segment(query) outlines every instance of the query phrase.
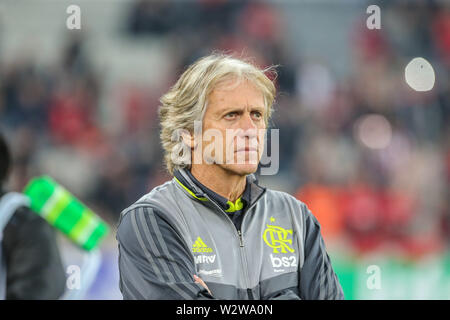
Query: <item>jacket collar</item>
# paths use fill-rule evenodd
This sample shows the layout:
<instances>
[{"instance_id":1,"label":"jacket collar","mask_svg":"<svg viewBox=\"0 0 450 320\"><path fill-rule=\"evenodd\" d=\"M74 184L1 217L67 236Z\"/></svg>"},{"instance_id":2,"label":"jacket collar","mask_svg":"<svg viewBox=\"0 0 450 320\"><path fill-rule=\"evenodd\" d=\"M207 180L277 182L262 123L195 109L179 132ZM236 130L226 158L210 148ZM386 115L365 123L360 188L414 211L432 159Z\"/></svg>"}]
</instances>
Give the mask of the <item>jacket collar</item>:
<instances>
[{"instance_id":1,"label":"jacket collar","mask_svg":"<svg viewBox=\"0 0 450 320\"><path fill-rule=\"evenodd\" d=\"M230 210L230 205L231 201L219 195L202 184L186 169L182 169L174 171L174 178L181 187L195 199L206 202L208 199L212 199L220 205L225 211ZM257 180L254 174L247 175L247 182L245 190L241 198L245 203L247 208L252 205L265 193L266 189L258 185Z\"/></svg>"}]
</instances>

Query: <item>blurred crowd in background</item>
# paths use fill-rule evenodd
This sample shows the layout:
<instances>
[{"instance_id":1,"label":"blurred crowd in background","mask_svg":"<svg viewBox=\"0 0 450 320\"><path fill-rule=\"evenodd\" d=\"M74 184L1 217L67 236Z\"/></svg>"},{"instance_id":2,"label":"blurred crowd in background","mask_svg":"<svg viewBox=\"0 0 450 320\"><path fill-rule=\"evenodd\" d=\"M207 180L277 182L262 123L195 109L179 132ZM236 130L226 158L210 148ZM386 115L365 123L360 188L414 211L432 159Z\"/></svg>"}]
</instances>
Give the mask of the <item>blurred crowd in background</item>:
<instances>
[{"instance_id":1,"label":"blurred crowd in background","mask_svg":"<svg viewBox=\"0 0 450 320\"><path fill-rule=\"evenodd\" d=\"M130 46L151 43L152 48L163 46L167 51L153 51L153 59L159 62L153 64L151 71L154 82L121 80L120 71L113 85L105 70L115 65L102 65L89 44L89 29L67 31L52 63L40 64L33 58L39 47L10 56L0 53L0 128L7 137L13 150L15 168L9 184L12 189L21 190L33 175L50 174L113 226L122 210L154 187L170 178L163 166L157 114L159 98L176 80L186 66L202 56L218 50L250 58L259 66L278 65L276 83L278 94L271 128L280 129L280 166L277 176L260 176L261 183L287 191L306 203L321 223L327 246L344 238L349 245L346 249L360 254L389 247L397 250L412 258L448 249L450 242L450 81L450 6L442 2L387 1L380 4L382 27L379 31L366 28L366 5L357 4L358 12L347 30L348 41L340 44L350 54L346 68L334 68L329 53L340 52L338 47L330 46L322 56L301 55L302 42L293 45L286 12L303 11L302 6L288 1L238 1L216 0L181 1L121 1L121 19L114 22L113 39L127 39ZM405 83L404 68L416 56L426 57L436 72L436 86L429 92L416 92ZM313 38L320 39L332 36L311 29L305 31ZM125 55L121 57L125 70L133 58ZM11 35L0 32L0 51L4 39ZM330 10L324 2L319 2L319 10ZM105 49L102 55L106 58L114 53Z\"/></svg>"}]
</instances>

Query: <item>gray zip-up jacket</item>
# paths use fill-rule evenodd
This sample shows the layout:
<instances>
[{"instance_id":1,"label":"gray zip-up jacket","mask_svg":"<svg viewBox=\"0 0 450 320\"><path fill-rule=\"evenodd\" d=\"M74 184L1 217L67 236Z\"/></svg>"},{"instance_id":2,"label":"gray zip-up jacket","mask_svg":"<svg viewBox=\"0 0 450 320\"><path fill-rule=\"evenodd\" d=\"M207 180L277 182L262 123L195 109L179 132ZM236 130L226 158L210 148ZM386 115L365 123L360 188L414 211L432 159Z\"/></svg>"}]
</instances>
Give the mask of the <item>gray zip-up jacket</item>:
<instances>
[{"instance_id":1,"label":"gray zip-up jacket","mask_svg":"<svg viewBox=\"0 0 450 320\"><path fill-rule=\"evenodd\" d=\"M239 231L221 206L192 181L186 171L179 170L183 182L175 178L155 188L121 213L116 236L119 246L120 289L125 299L231 299L235 300L258 299L344 299L343 291L333 270L320 231L320 225L305 205L287 193L266 189L257 184L253 175L248 176L247 186L250 190L250 202L247 207ZM210 290L212 297L200 284L194 283L193 274L202 278Z\"/></svg>"}]
</instances>

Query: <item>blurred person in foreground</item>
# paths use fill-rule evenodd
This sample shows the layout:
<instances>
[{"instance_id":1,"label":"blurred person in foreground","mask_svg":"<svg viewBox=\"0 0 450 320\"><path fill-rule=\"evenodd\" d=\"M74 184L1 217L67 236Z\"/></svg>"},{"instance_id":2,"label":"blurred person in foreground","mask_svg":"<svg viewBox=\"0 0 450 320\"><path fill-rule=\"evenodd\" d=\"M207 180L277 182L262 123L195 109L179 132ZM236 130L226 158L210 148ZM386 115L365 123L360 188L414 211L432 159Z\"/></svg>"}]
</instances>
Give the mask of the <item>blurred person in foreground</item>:
<instances>
[{"instance_id":1,"label":"blurred person in foreground","mask_svg":"<svg viewBox=\"0 0 450 320\"><path fill-rule=\"evenodd\" d=\"M64 293L66 279L54 231L50 225L43 219L25 206L19 206L14 212L0 232L0 299L24 299L28 300L49 299L59 299ZM2 187L6 182L11 162L10 153L5 140L0 134L0 221L6 217L8 208L7 202L9 193Z\"/></svg>"},{"instance_id":2,"label":"blurred person in foreground","mask_svg":"<svg viewBox=\"0 0 450 320\"><path fill-rule=\"evenodd\" d=\"M264 74L274 68L262 70L248 62L225 55L213 54L199 60L187 68L175 85L161 99L160 115L162 144L165 151L166 166L174 178L151 191L121 213L116 237L119 244L120 289L125 299L232 299L237 300L258 299L343 299L343 291L331 265L320 230L320 225L305 205L289 194L264 188L258 184L254 174L262 157L265 135L275 95L274 83Z\"/></svg>"}]
</instances>

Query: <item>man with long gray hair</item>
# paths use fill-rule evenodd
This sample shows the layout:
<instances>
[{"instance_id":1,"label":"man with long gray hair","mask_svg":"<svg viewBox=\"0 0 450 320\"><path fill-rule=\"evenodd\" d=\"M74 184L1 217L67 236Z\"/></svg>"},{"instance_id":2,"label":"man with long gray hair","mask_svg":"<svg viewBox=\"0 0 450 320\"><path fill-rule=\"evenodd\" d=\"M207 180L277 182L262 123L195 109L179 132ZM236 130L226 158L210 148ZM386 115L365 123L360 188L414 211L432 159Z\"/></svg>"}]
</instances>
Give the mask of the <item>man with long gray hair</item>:
<instances>
[{"instance_id":1,"label":"man with long gray hair","mask_svg":"<svg viewBox=\"0 0 450 320\"><path fill-rule=\"evenodd\" d=\"M159 112L161 127L161 140L165 153L165 164L173 179L155 188L121 213L116 237L119 245L120 288L125 299L335 299L343 299L343 292L326 251L319 224L306 205L288 194L259 186L254 175L263 156L266 132L276 93L275 86L265 73L274 72L273 68L261 70L250 62L221 54L212 54L197 61L187 68L176 83L162 98Z\"/></svg>"}]
</instances>

